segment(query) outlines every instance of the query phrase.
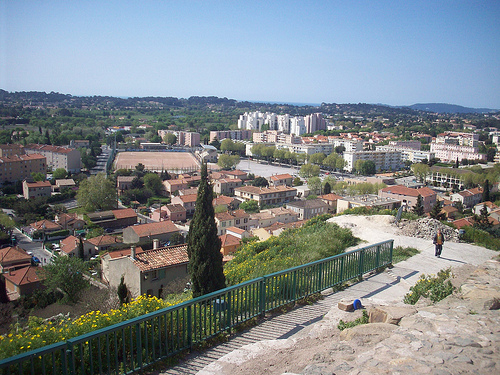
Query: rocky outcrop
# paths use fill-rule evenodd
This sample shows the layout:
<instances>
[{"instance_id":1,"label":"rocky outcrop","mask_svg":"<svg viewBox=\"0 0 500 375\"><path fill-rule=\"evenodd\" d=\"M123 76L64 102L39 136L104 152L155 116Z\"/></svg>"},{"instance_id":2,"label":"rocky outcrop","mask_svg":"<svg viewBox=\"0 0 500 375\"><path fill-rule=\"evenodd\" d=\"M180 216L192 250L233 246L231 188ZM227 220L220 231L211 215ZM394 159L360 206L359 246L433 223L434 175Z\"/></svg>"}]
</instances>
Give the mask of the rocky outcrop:
<instances>
[{"instance_id":1,"label":"rocky outcrop","mask_svg":"<svg viewBox=\"0 0 500 375\"><path fill-rule=\"evenodd\" d=\"M399 230L398 234L411 237L424 238L422 239L432 240L438 229L441 229L442 233L444 234L446 241L458 242L458 231L448 226L443 224L439 221L431 218L423 218L416 220L403 220L398 224Z\"/></svg>"},{"instance_id":2,"label":"rocky outcrop","mask_svg":"<svg viewBox=\"0 0 500 375\"><path fill-rule=\"evenodd\" d=\"M285 340L270 340L248 345L225 356L205 368L199 374L302 374L306 375L327 374L383 374L392 373L421 374L453 374L472 373L489 375L500 372L500 286L500 262L492 260L479 267L468 266L454 271L457 280L463 280L457 292L435 304L418 303L415 307L401 304L394 306L370 306L368 310L371 323L350 328L340 332L332 320L326 329L312 331L301 337ZM354 311L353 319L359 316L360 311Z\"/></svg>"}]
</instances>

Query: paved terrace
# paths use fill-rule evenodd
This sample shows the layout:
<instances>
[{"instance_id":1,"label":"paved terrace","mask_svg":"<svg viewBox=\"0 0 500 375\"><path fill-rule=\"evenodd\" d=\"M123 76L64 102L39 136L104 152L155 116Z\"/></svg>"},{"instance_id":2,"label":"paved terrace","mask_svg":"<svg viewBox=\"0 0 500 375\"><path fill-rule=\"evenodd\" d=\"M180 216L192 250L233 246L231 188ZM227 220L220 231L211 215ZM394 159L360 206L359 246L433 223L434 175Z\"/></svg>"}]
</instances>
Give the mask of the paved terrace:
<instances>
[{"instance_id":1,"label":"paved terrace","mask_svg":"<svg viewBox=\"0 0 500 375\"><path fill-rule=\"evenodd\" d=\"M312 333L323 325L337 325L339 319L348 320L355 320L353 313L343 312L337 308L338 302L343 299L351 300L359 298L366 307L372 304L402 304L403 297L422 274L436 274L439 270L451 267L458 267L465 264L480 265L499 253L484 248L462 243L446 243L443 252L443 257L439 259L434 257L432 244L425 240L409 237L395 235L391 228L379 220L374 224L371 219L363 220L359 217L350 223L355 235L364 239L369 243L376 243L385 239L394 238L396 245L417 247L422 253L407 260L397 264L391 269L378 274L367 275L363 281L354 284L342 291L333 293L331 289L326 290L323 294L325 298L312 305L300 306L285 314L268 316L258 325L248 330L232 336L229 341L215 346L203 352L193 352L180 364L155 374L195 374L199 372L204 375L217 373L209 370L202 371L206 366L227 354L246 345L265 340L275 340L291 338ZM346 216L340 220L348 220ZM234 361L240 360L235 357ZM386 236L390 232L391 236Z\"/></svg>"}]
</instances>

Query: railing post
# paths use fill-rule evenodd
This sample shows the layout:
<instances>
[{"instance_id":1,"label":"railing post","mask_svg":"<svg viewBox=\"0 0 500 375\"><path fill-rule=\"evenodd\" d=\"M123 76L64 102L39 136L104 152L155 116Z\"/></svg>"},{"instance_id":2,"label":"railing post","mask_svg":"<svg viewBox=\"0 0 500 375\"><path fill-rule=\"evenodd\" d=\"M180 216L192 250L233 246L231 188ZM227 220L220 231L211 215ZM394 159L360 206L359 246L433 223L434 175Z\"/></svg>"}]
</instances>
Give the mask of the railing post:
<instances>
[{"instance_id":1,"label":"railing post","mask_svg":"<svg viewBox=\"0 0 500 375\"><path fill-rule=\"evenodd\" d=\"M230 290L227 294L226 298L226 302L225 300L224 303L223 307L226 312L227 317L226 318L226 324L228 328L228 333L230 333L231 325L232 325L231 308L231 302L230 304L231 298L231 293Z\"/></svg>"},{"instance_id":2,"label":"railing post","mask_svg":"<svg viewBox=\"0 0 500 375\"><path fill-rule=\"evenodd\" d=\"M344 267L345 259L346 256L345 255L341 257L341 261L340 274L340 284L343 284L344 280L344 276L343 275L344 271Z\"/></svg>"},{"instance_id":3,"label":"railing post","mask_svg":"<svg viewBox=\"0 0 500 375\"><path fill-rule=\"evenodd\" d=\"M359 268L358 273L358 278L361 282L362 279L364 267L364 256L365 250L364 248L360 250Z\"/></svg>"},{"instance_id":4,"label":"railing post","mask_svg":"<svg viewBox=\"0 0 500 375\"><path fill-rule=\"evenodd\" d=\"M296 301L297 299L297 270L294 270L293 275L292 285L293 301Z\"/></svg>"},{"instance_id":5,"label":"railing post","mask_svg":"<svg viewBox=\"0 0 500 375\"><path fill-rule=\"evenodd\" d=\"M137 362L138 368L142 368L142 330L139 322L136 325L136 335L137 355Z\"/></svg>"},{"instance_id":6,"label":"railing post","mask_svg":"<svg viewBox=\"0 0 500 375\"><path fill-rule=\"evenodd\" d=\"M192 341L193 343L192 336L193 332L192 321L191 306L193 305L188 305L186 310L187 316L187 335L188 345L189 349L192 349Z\"/></svg>"},{"instance_id":7,"label":"railing post","mask_svg":"<svg viewBox=\"0 0 500 375\"><path fill-rule=\"evenodd\" d=\"M390 243L390 261L388 266L390 267L394 266L392 265L393 257L393 247L394 241L393 239Z\"/></svg>"},{"instance_id":8,"label":"railing post","mask_svg":"<svg viewBox=\"0 0 500 375\"><path fill-rule=\"evenodd\" d=\"M73 366L74 365L72 359L72 352L70 344L67 343L66 349L62 351L61 365L63 374L65 375L70 374L74 374L75 372Z\"/></svg>"},{"instance_id":9,"label":"railing post","mask_svg":"<svg viewBox=\"0 0 500 375\"><path fill-rule=\"evenodd\" d=\"M260 312L260 313L263 317L265 314L265 307L266 291L265 293L266 285L266 279L264 276L261 280L260 285L260 299L259 303L260 307L259 306Z\"/></svg>"},{"instance_id":10,"label":"railing post","mask_svg":"<svg viewBox=\"0 0 500 375\"><path fill-rule=\"evenodd\" d=\"M315 292L323 290L322 289L322 279L323 263L320 263L319 266L319 270L318 281L317 290Z\"/></svg>"},{"instance_id":11,"label":"railing post","mask_svg":"<svg viewBox=\"0 0 500 375\"><path fill-rule=\"evenodd\" d=\"M377 270L377 272L380 267L380 245L378 245L376 251L376 267L375 267Z\"/></svg>"}]
</instances>

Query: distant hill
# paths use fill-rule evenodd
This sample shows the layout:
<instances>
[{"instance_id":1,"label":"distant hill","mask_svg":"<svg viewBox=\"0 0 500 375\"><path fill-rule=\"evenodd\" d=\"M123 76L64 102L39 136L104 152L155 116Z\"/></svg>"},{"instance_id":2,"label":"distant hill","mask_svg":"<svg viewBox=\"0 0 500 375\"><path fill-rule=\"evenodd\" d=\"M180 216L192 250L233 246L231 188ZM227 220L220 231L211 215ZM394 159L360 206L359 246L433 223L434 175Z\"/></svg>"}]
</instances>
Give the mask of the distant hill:
<instances>
[{"instance_id":1,"label":"distant hill","mask_svg":"<svg viewBox=\"0 0 500 375\"><path fill-rule=\"evenodd\" d=\"M458 105L449 104L443 103L420 103L409 106L411 109L429 112L438 113L487 113L498 112L499 110L484 108L473 108L465 107Z\"/></svg>"}]
</instances>

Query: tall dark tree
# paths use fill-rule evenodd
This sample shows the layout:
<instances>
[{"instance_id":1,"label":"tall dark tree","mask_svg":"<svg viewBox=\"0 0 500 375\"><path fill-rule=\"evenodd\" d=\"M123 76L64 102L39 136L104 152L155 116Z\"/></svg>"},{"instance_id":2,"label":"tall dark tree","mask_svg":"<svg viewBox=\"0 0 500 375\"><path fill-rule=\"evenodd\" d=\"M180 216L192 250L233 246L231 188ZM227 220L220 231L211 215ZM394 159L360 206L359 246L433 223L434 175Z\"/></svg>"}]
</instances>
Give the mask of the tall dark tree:
<instances>
[{"instance_id":1,"label":"tall dark tree","mask_svg":"<svg viewBox=\"0 0 500 375\"><path fill-rule=\"evenodd\" d=\"M124 277L122 274L121 278L120 283L117 288L117 294L121 305L122 304L128 303L129 299L128 294L129 294L128 289L124 281Z\"/></svg>"},{"instance_id":2,"label":"tall dark tree","mask_svg":"<svg viewBox=\"0 0 500 375\"><path fill-rule=\"evenodd\" d=\"M484 182L483 189L483 202L490 201L490 184L488 179L487 178Z\"/></svg>"},{"instance_id":3,"label":"tall dark tree","mask_svg":"<svg viewBox=\"0 0 500 375\"><path fill-rule=\"evenodd\" d=\"M79 258L83 260L84 260L84 247L83 243L82 236L79 236L79 243L78 248Z\"/></svg>"},{"instance_id":4,"label":"tall dark tree","mask_svg":"<svg viewBox=\"0 0 500 375\"><path fill-rule=\"evenodd\" d=\"M323 194L330 194L331 192L331 184L330 186L329 182L326 182L323 188Z\"/></svg>"},{"instance_id":5,"label":"tall dark tree","mask_svg":"<svg viewBox=\"0 0 500 375\"><path fill-rule=\"evenodd\" d=\"M194 215L190 225L188 237L188 245L187 249L189 258L188 270L191 278L191 284L193 297L197 297L220 289L225 288L225 277L223 271L223 257L220 251L221 247L221 242L217 234L217 228L214 216L214 209L212 204L213 198L213 190L208 178L206 163L203 163L201 169L201 179L198 191Z\"/></svg>"},{"instance_id":6,"label":"tall dark tree","mask_svg":"<svg viewBox=\"0 0 500 375\"><path fill-rule=\"evenodd\" d=\"M442 220L441 205L440 201L437 200L435 204L429 214L431 218L438 220Z\"/></svg>"},{"instance_id":7,"label":"tall dark tree","mask_svg":"<svg viewBox=\"0 0 500 375\"><path fill-rule=\"evenodd\" d=\"M3 278L0 277L0 303L3 304L7 303L11 300L9 300L6 288L6 285L3 279Z\"/></svg>"},{"instance_id":8,"label":"tall dark tree","mask_svg":"<svg viewBox=\"0 0 500 375\"><path fill-rule=\"evenodd\" d=\"M423 199L421 195L419 194L415 205L412 209L413 213L417 214L418 216L422 216L424 213Z\"/></svg>"},{"instance_id":9,"label":"tall dark tree","mask_svg":"<svg viewBox=\"0 0 500 375\"><path fill-rule=\"evenodd\" d=\"M473 226L480 229L487 229L492 227L492 224L489 219L489 213L487 208L484 204L479 215L474 214L473 217Z\"/></svg>"}]
</instances>

